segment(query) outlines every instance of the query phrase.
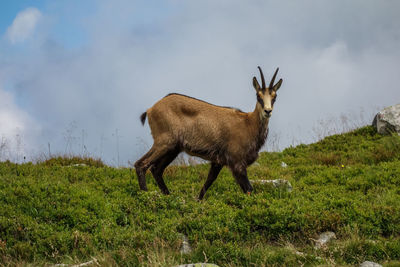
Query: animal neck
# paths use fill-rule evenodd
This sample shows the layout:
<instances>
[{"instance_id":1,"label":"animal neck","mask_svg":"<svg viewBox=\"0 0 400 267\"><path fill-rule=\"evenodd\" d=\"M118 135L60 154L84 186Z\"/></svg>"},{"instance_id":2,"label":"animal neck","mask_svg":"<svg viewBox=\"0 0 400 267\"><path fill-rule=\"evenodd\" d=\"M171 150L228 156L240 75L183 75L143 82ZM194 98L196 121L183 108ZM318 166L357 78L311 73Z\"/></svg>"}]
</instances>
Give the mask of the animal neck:
<instances>
[{"instance_id":1,"label":"animal neck","mask_svg":"<svg viewBox=\"0 0 400 267\"><path fill-rule=\"evenodd\" d=\"M256 139L255 137L257 151L258 150L264 145L268 134L268 130L269 118L262 116L263 110L261 106L258 102L257 102L256 106L253 112L251 112L250 116L256 127L255 128L256 134L255 132Z\"/></svg>"}]
</instances>

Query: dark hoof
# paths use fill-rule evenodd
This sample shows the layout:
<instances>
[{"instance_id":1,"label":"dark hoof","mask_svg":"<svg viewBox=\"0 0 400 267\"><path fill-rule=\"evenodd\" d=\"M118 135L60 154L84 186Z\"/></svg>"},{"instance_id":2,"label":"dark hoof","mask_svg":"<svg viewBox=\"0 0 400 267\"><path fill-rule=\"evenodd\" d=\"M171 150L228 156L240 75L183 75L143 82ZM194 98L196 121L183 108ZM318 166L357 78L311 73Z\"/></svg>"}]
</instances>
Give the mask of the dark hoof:
<instances>
[{"instance_id":1,"label":"dark hoof","mask_svg":"<svg viewBox=\"0 0 400 267\"><path fill-rule=\"evenodd\" d=\"M164 195L168 195L171 193L167 190L162 190L162 192Z\"/></svg>"}]
</instances>

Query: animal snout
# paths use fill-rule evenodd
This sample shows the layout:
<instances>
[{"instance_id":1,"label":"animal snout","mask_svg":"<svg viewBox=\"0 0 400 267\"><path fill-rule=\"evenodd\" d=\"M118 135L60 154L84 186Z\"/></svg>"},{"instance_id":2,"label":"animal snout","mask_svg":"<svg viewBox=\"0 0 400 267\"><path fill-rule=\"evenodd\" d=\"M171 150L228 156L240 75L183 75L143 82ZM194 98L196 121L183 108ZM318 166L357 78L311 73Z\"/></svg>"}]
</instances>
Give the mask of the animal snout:
<instances>
[{"instance_id":1,"label":"animal snout","mask_svg":"<svg viewBox=\"0 0 400 267\"><path fill-rule=\"evenodd\" d=\"M271 116L272 110L273 109L265 109L264 112L265 112L267 116Z\"/></svg>"}]
</instances>

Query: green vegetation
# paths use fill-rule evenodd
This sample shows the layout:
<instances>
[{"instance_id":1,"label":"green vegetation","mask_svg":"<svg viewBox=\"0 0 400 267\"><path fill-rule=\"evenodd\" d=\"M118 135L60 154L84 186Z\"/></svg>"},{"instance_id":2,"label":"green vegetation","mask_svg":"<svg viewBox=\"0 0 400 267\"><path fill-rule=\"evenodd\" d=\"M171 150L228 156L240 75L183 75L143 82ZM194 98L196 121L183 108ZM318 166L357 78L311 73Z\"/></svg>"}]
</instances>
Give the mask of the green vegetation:
<instances>
[{"instance_id":1,"label":"green vegetation","mask_svg":"<svg viewBox=\"0 0 400 267\"><path fill-rule=\"evenodd\" d=\"M80 263L96 258L100 265L147 266L170 266L194 262L209 262L224 266L275 266L356 265L368 259L395 267L400 260L400 136L379 136L372 127L365 127L352 132L328 137L318 143L288 148L282 152L262 153L257 163L248 169L250 179L288 179L293 186L293 191L289 193L281 189L275 189L268 185L255 185L255 192L250 196L241 193L228 169L224 169L201 203L195 200L208 173L208 164L182 167L172 166L165 171L165 180L172 193L169 197L162 195L149 172L147 177L149 192L140 192L134 170L106 167L99 161L86 159L69 161L63 158L57 158L37 164L16 164L9 162L0 162L0 265L45 265L57 263ZM321 249L314 249L314 241L322 231L335 231L337 238ZM181 254L182 234L186 234L194 251L188 254ZM285 162L289 167L283 168L280 162Z\"/></svg>"}]
</instances>

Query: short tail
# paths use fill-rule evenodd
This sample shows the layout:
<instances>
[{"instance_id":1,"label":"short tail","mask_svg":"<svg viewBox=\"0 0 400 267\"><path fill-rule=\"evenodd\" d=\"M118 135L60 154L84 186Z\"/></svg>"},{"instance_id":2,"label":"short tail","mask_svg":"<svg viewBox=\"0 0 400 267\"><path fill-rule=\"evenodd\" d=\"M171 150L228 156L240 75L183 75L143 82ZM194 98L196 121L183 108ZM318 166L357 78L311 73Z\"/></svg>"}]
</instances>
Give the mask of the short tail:
<instances>
[{"instance_id":1,"label":"short tail","mask_svg":"<svg viewBox=\"0 0 400 267\"><path fill-rule=\"evenodd\" d=\"M147 113L148 112L144 112L140 117L140 119L143 126L144 124L146 119Z\"/></svg>"}]
</instances>

